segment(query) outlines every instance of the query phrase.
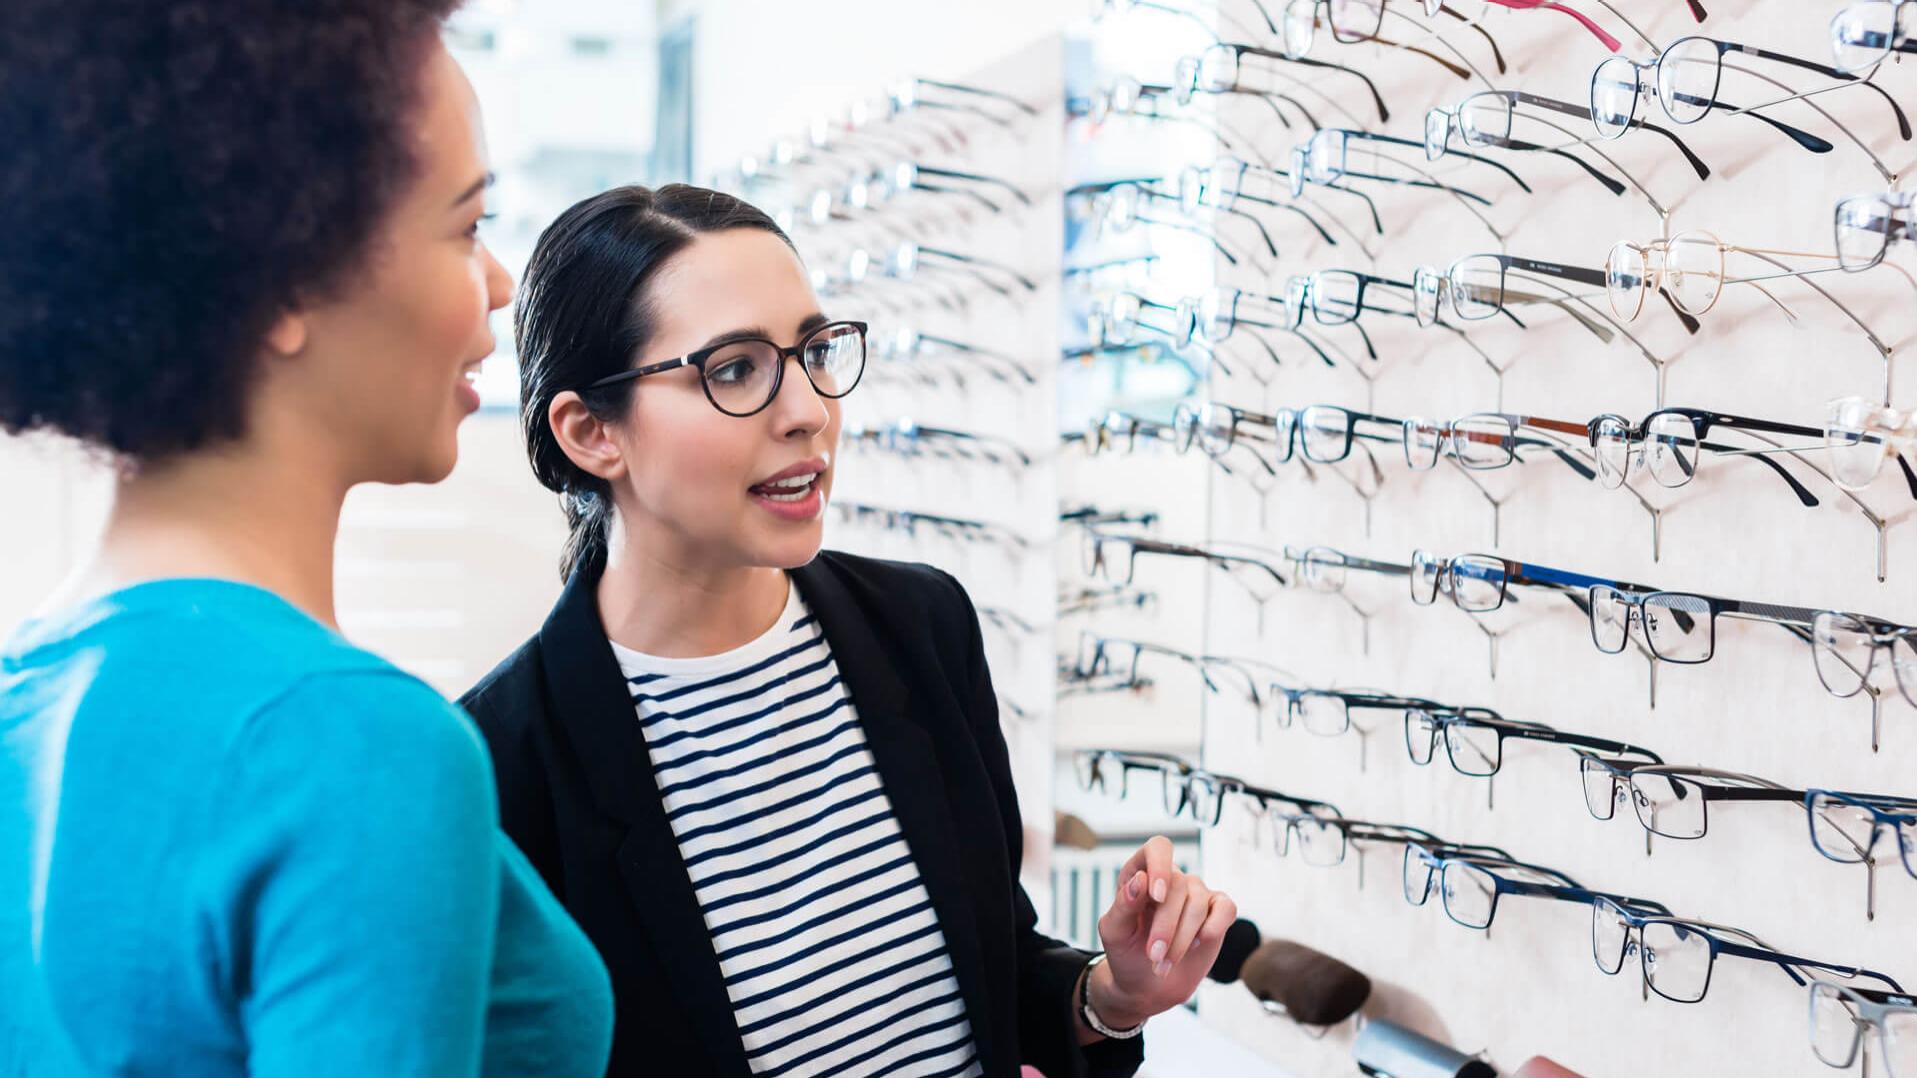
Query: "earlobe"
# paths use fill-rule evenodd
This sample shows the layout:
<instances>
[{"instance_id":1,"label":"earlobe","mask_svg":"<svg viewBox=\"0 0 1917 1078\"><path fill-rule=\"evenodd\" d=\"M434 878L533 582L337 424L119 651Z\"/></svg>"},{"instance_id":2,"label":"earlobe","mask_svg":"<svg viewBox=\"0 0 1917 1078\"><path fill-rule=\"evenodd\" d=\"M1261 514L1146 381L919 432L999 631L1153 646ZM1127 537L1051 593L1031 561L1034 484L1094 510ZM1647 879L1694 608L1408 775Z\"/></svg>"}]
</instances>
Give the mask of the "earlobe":
<instances>
[{"instance_id":1,"label":"earlobe","mask_svg":"<svg viewBox=\"0 0 1917 1078\"><path fill-rule=\"evenodd\" d=\"M626 467L622 448L614 438L609 425L592 414L576 392L568 391L557 394L548 407L547 420L559 447L577 467L603 480L614 482L625 477Z\"/></svg>"},{"instance_id":2,"label":"earlobe","mask_svg":"<svg viewBox=\"0 0 1917 1078\"><path fill-rule=\"evenodd\" d=\"M274 352L283 357L296 356L306 348L308 337L308 323L304 314L294 311L281 313L266 333L266 344Z\"/></svg>"}]
</instances>

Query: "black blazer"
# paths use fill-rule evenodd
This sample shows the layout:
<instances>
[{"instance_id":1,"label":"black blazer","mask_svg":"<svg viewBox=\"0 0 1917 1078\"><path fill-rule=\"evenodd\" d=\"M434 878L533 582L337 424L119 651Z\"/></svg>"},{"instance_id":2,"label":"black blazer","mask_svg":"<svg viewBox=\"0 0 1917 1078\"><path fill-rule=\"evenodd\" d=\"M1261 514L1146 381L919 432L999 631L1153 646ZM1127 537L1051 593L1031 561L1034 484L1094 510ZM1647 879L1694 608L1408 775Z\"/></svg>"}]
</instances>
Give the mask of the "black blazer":
<instances>
[{"instance_id":1,"label":"black blazer","mask_svg":"<svg viewBox=\"0 0 1917 1078\"><path fill-rule=\"evenodd\" d=\"M1140 1040L1076 1045L1072 991L1090 955L1035 932L1036 913L1019 881L1022 827L975 610L960 584L937 569L826 552L791 576L825 633L948 944L984 1074L1002 1078L1028 1062L1052 1078L1127 1078L1142 1061ZM664 811L632 700L598 615L596 571L575 572L542 629L460 700L477 721L493 754L503 825L597 947L610 971L617 1004L610 1074L749 1078L749 1067L696 895Z\"/></svg>"}]
</instances>

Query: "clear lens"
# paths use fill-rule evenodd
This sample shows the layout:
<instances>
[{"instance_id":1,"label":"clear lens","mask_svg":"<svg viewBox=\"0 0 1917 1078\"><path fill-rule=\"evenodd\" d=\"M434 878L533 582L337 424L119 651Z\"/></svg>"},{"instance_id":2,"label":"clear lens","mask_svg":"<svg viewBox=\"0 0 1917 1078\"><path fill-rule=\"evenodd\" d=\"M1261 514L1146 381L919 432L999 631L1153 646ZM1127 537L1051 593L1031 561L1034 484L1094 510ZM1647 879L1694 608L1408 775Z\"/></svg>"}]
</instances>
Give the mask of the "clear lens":
<instances>
[{"instance_id":1,"label":"clear lens","mask_svg":"<svg viewBox=\"0 0 1917 1078\"><path fill-rule=\"evenodd\" d=\"M1222 816L1222 788L1216 777L1208 774L1201 773L1192 776L1189 783L1190 797L1190 812L1197 823L1207 827L1215 825Z\"/></svg>"},{"instance_id":2,"label":"clear lens","mask_svg":"<svg viewBox=\"0 0 1917 1078\"><path fill-rule=\"evenodd\" d=\"M1617 653L1622 651L1627 643L1631 607L1620 590L1600 585L1591 589L1589 599L1593 640L1596 647L1603 653Z\"/></svg>"},{"instance_id":3,"label":"clear lens","mask_svg":"<svg viewBox=\"0 0 1917 1078\"><path fill-rule=\"evenodd\" d=\"M1293 456L1298 438L1298 414L1295 410L1285 409L1275 413L1275 458L1280 464L1289 461Z\"/></svg>"},{"instance_id":4,"label":"clear lens","mask_svg":"<svg viewBox=\"0 0 1917 1078\"><path fill-rule=\"evenodd\" d=\"M1093 752L1081 751L1074 754L1074 770L1079 786L1083 790L1090 791L1102 784L1102 773L1100 767L1100 754Z\"/></svg>"},{"instance_id":5,"label":"clear lens","mask_svg":"<svg viewBox=\"0 0 1917 1078\"><path fill-rule=\"evenodd\" d=\"M1347 136L1344 131L1335 129L1322 129L1314 135L1309 144L1307 166L1311 182L1322 185L1330 183L1347 172Z\"/></svg>"},{"instance_id":6,"label":"clear lens","mask_svg":"<svg viewBox=\"0 0 1917 1078\"><path fill-rule=\"evenodd\" d=\"M1863 1028L1859 1014L1837 986L1823 982L1812 983L1810 995L1810 1039L1815 1054L1820 1061L1832 1067L1845 1068L1853 1064L1860 1042Z\"/></svg>"},{"instance_id":7,"label":"clear lens","mask_svg":"<svg viewBox=\"0 0 1917 1078\"><path fill-rule=\"evenodd\" d=\"M1415 764L1427 765L1432 758L1437 738L1442 728L1440 721L1427 710L1413 708L1405 711L1405 735L1408 754Z\"/></svg>"},{"instance_id":8,"label":"clear lens","mask_svg":"<svg viewBox=\"0 0 1917 1078\"><path fill-rule=\"evenodd\" d=\"M1592 947L1594 960L1600 969L1607 974L1616 974L1621 969L1629 941L1630 925L1617 905L1608 899L1598 898L1592 903Z\"/></svg>"},{"instance_id":9,"label":"clear lens","mask_svg":"<svg viewBox=\"0 0 1917 1078\"><path fill-rule=\"evenodd\" d=\"M1898 635L1890 645L1890 658L1895 680L1906 701L1917 707L1917 643L1908 635Z\"/></svg>"},{"instance_id":10,"label":"clear lens","mask_svg":"<svg viewBox=\"0 0 1917 1078\"><path fill-rule=\"evenodd\" d=\"M1594 72L1591 85L1590 110L1594 124L1600 135L1607 138L1618 138L1629 128L1635 116L1639 92L1639 71L1630 60L1614 56L1602 62Z\"/></svg>"},{"instance_id":11,"label":"clear lens","mask_svg":"<svg viewBox=\"0 0 1917 1078\"><path fill-rule=\"evenodd\" d=\"M1615 774L1606 764L1589 757L1581 757L1580 762L1580 771L1587 808L1596 819L1609 820L1614 814L1617 797Z\"/></svg>"},{"instance_id":12,"label":"clear lens","mask_svg":"<svg viewBox=\"0 0 1917 1078\"><path fill-rule=\"evenodd\" d=\"M1653 653L1661 660L1677 663L1701 663L1711 658L1714 647L1714 621L1708 601L1700 596L1675 593L1656 593L1646 597L1640 608L1640 620Z\"/></svg>"},{"instance_id":13,"label":"clear lens","mask_svg":"<svg viewBox=\"0 0 1917 1078\"><path fill-rule=\"evenodd\" d=\"M1420 851L1408 844L1404 849L1402 861L1402 883L1404 898L1414 906L1423 905L1429 897L1433 868Z\"/></svg>"},{"instance_id":14,"label":"clear lens","mask_svg":"<svg viewBox=\"0 0 1917 1078\"><path fill-rule=\"evenodd\" d=\"M1347 568L1345 556L1337 551L1324 548L1311 548L1299 561L1299 582L1311 590L1322 592L1336 592L1343 588L1346 580Z\"/></svg>"},{"instance_id":15,"label":"clear lens","mask_svg":"<svg viewBox=\"0 0 1917 1078\"><path fill-rule=\"evenodd\" d=\"M1443 425L1413 416L1403 422L1403 449L1408 466L1417 470L1425 470L1436 466L1445 436Z\"/></svg>"},{"instance_id":16,"label":"clear lens","mask_svg":"<svg viewBox=\"0 0 1917 1078\"><path fill-rule=\"evenodd\" d=\"M1607 416L1598 419L1593 445L1597 476L1601 485L1609 489L1619 488L1628 476L1631 464L1632 446L1629 427L1621 418Z\"/></svg>"},{"instance_id":17,"label":"clear lens","mask_svg":"<svg viewBox=\"0 0 1917 1078\"><path fill-rule=\"evenodd\" d=\"M1813 619L1812 634L1814 664L1820 679L1829 692L1839 697L1850 697L1863 689L1873 658L1873 634L1865 623L1851 615L1825 611L1817 614Z\"/></svg>"},{"instance_id":18,"label":"clear lens","mask_svg":"<svg viewBox=\"0 0 1917 1078\"><path fill-rule=\"evenodd\" d=\"M1283 50L1291 57L1303 56L1309 51L1315 34L1316 10L1318 0L1292 0L1285 8L1282 30Z\"/></svg>"},{"instance_id":19,"label":"clear lens","mask_svg":"<svg viewBox=\"0 0 1917 1078\"><path fill-rule=\"evenodd\" d=\"M1453 308L1461 319L1480 320L1495 316L1504 305L1504 267L1497 257L1492 255L1476 255L1461 260L1454 265L1449 275Z\"/></svg>"},{"instance_id":20,"label":"clear lens","mask_svg":"<svg viewBox=\"0 0 1917 1078\"><path fill-rule=\"evenodd\" d=\"M783 359L774 345L766 341L748 340L724 347L709 357L703 367L705 385L711 400L721 411L736 415L748 415L762 408L771 398ZM808 365L811 359L811 349L807 350Z\"/></svg>"},{"instance_id":21,"label":"clear lens","mask_svg":"<svg viewBox=\"0 0 1917 1078\"><path fill-rule=\"evenodd\" d=\"M1240 73L1238 51L1223 45L1212 45L1200 54L1200 63L1196 85L1207 92L1219 93L1228 92L1237 86Z\"/></svg>"},{"instance_id":22,"label":"clear lens","mask_svg":"<svg viewBox=\"0 0 1917 1078\"><path fill-rule=\"evenodd\" d=\"M1448 572L1452 587L1453 599L1460 609L1472 612L1487 612L1498 608L1502 603L1506 588L1506 572L1502 560L1484 555L1468 555L1452 560Z\"/></svg>"},{"instance_id":23,"label":"clear lens","mask_svg":"<svg viewBox=\"0 0 1917 1078\"><path fill-rule=\"evenodd\" d=\"M1724 264L1722 248L1715 238L1699 231L1680 235L1670 240L1664 258L1663 288L1680 309L1693 315L1701 315L1712 308L1721 294L1724 281Z\"/></svg>"},{"instance_id":24,"label":"clear lens","mask_svg":"<svg viewBox=\"0 0 1917 1078\"><path fill-rule=\"evenodd\" d=\"M1198 420L1198 407L1189 402L1181 402L1174 410L1172 426L1173 430L1173 443L1176 451L1187 452L1196 439Z\"/></svg>"},{"instance_id":25,"label":"clear lens","mask_svg":"<svg viewBox=\"0 0 1917 1078\"><path fill-rule=\"evenodd\" d=\"M1435 324L1438 317L1440 300L1444 283L1443 275L1430 267L1419 267L1414 274L1414 313L1417 323L1423 327Z\"/></svg>"},{"instance_id":26,"label":"clear lens","mask_svg":"<svg viewBox=\"0 0 1917 1078\"><path fill-rule=\"evenodd\" d=\"M1137 328L1142 307L1142 301L1137 295L1130 293L1119 293L1112 297L1105 312L1105 336L1109 343L1122 345L1130 343Z\"/></svg>"},{"instance_id":27,"label":"clear lens","mask_svg":"<svg viewBox=\"0 0 1917 1078\"><path fill-rule=\"evenodd\" d=\"M1195 414L1195 432L1199 445L1208 455L1219 456L1228 451L1234 442L1235 433L1234 414L1225 406L1207 404L1200 407Z\"/></svg>"},{"instance_id":28,"label":"clear lens","mask_svg":"<svg viewBox=\"0 0 1917 1078\"><path fill-rule=\"evenodd\" d=\"M1467 468L1486 469L1502 467L1511 463L1515 457L1514 444L1516 429L1511 420L1501 415L1486 413L1479 413L1462 418L1454 424L1451 436L1454 450L1462 464Z\"/></svg>"},{"instance_id":29,"label":"clear lens","mask_svg":"<svg viewBox=\"0 0 1917 1078\"><path fill-rule=\"evenodd\" d=\"M1199 299L1194 324L1196 333L1203 339L1215 343L1227 340L1235 327L1235 309L1239 293L1234 289L1210 288Z\"/></svg>"},{"instance_id":30,"label":"clear lens","mask_svg":"<svg viewBox=\"0 0 1917 1078\"><path fill-rule=\"evenodd\" d=\"M1188 105L1194 100L1199 87L1201 64L1200 58L1195 56L1186 56L1178 59L1174 66L1171 84L1174 100L1181 105Z\"/></svg>"},{"instance_id":31,"label":"clear lens","mask_svg":"<svg viewBox=\"0 0 1917 1078\"><path fill-rule=\"evenodd\" d=\"M1413 601L1421 605L1428 605L1435 602L1443 563L1441 559L1420 550L1414 551L1409 578Z\"/></svg>"},{"instance_id":32,"label":"clear lens","mask_svg":"<svg viewBox=\"0 0 1917 1078\"><path fill-rule=\"evenodd\" d=\"M1495 729L1466 719L1448 723L1444 730L1447 751L1454 768L1463 774L1482 777L1494 774L1499 770L1501 759L1501 739Z\"/></svg>"},{"instance_id":33,"label":"clear lens","mask_svg":"<svg viewBox=\"0 0 1917 1078\"><path fill-rule=\"evenodd\" d=\"M1891 234L1894 230L1895 208L1880 194L1845 198L1838 204L1835 220L1836 249L1842 268L1854 272L1869 268L1882 259Z\"/></svg>"},{"instance_id":34,"label":"clear lens","mask_svg":"<svg viewBox=\"0 0 1917 1078\"><path fill-rule=\"evenodd\" d=\"M1677 1002L1695 1002L1702 999L1708 986L1712 960L1709 938L1701 932L1688 926L1661 921L1653 921L1643 925L1640 936L1645 971L1653 990Z\"/></svg>"},{"instance_id":35,"label":"clear lens","mask_svg":"<svg viewBox=\"0 0 1917 1078\"><path fill-rule=\"evenodd\" d=\"M1467 927L1480 929L1489 928L1496 902L1496 879L1490 872L1475 865L1456 860L1445 862L1440 877L1445 911L1454 919Z\"/></svg>"},{"instance_id":36,"label":"clear lens","mask_svg":"<svg viewBox=\"0 0 1917 1078\"><path fill-rule=\"evenodd\" d=\"M1483 147L1510 139L1512 116L1511 104L1504 96L1494 93L1479 93L1468 98L1459 105L1457 124L1464 141L1468 146Z\"/></svg>"},{"instance_id":37,"label":"clear lens","mask_svg":"<svg viewBox=\"0 0 1917 1078\"><path fill-rule=\"evenodd\" d=\"M1675 488L1687 484L1695 475L1699 466L1699 435L1694 421L1688 415L1672 412L1660 412L1653 415L1647 424L1644 451L1648 468L1655 481L1664 487Z\"/></svg>"},{"instance_id":38,"label":"clear lens","mask_svg":"<svg viewBox=\"0 0 1917 1078\"><path fill-rule=\"evenodd\" d=\"M1838 12L1831 20L1830 29L1833 61L1836 68L1847 73L1862 71L1887 57L1893 44L1895 4L1878 1L1854 3Z\"/></svg>"},{"instance_id":39,"label":"clear lens","mask_svg":"<svg viewBox=\"0 0 1917 1078\"><path fill-rule=\"evenodd\" d=\"M1248 166L1244 161L1228 157L1218 159L1210 167L1205 184L1210 203L1220 209L1229 209L1234 205L1241 191Z\"/></svg>"},{"instance_id":40,"label":"clear lens","mask_svg":"<svg viewBox=\"0 0 1917 1078\"><path fill-rule=\"evenodd\" d=\"M1346 843L1345 832L1335 822L1305 815L1295 820L1294 835L1301 858L1308 864L1319 867L1330 867L1342 863L1345 855Z\"/></svg>"},{"instance_id":41,"label":"clear lens","mask_svg":"<svg viewBox=\"0 0 1917 1078\"><path fill-rule=\"evenodd\" d=\"M1686 37L1666 48L1657 63L1656 74L1657 93L1667 115L1676 123L1687 124L1700 120L1712 107L1720 75L1718 47L1714 41L1700 37Z\"/></svg>"},{"instance_id":42,"label":"clear lens","mask_svg":"<svg viewBox=\"0 0 1917 1078\"><path fill-rule=\"evenodd\" d=\"M1424 149L1427 160L1434 161L1439 160L1444 154L1448 140L1451 120L1450 115L1440 108L1431 108L1426 115L1424 125Z\"/></svg>"},{"instance_id":43,"label":"clear lens","mask_svg":"<svg viewBox=\"0 0 1917 1078\"><path fill-rule=\"evenodd\" d=\"M1334 39L1342 43L1354 43L1371 39L1376 36L1381 27L1385 0L1329 0L1329 19Z\"/></svg>"},{"instance_id":44,"label":"clear lens","mask_svg":"<svg viewBox=\"0 0 1917 1078\"><path fill-rule=\"evenodd\" d=\"M1917 1078L1917 1009L1898 1009L1885 1012L1880 1019L1882 1034L1881 1043L1886 1071L1890 1078Z\"/></svg>"},{"instance_id":45,"label":"clear lens","mask_svg":"<svg viewBox=\"0 0 1917 1078\"><path fill-rule=\"evenodd\" d=\"M1187 216L1195 215L1204 205L1204 190L1205 172L1196 166L1188 166L1180 170L1177 182L1177 195L1181 213Z\"/></svg>"},{"instance_id":46,"label":"clear lens","mask_svg":"<svg viewBox=\"0 0 1917 1078\"><path fill-rule=\"evenodd\" d=\"M1624 320L1634 319L1641 311L1647 284L1648 269L1644 250L1627 242L1618 242L1611 250L1607 258L1605 269L1607 297L1614 312Z\"/></svg>"},{"instance_id":47,"label":"clear lens","mask_svg":"<svg viewBox=\"0 0 1917 1078\"><path fill-rule=\"evenodd\" d=\"M1356 272L1343 270L1325 270L1314 275L1309 290L1310 303L1314 317L1321 325L1336 325L1354 321L1358 316L1362 285L1362 281Z\"/></svg>"},{"instance_id":48,"label":"clear lens","mask_svg":"<svg viewBox=\"0 0 1917 1078\"><path fill-rule=\"evenodd\" d=\"M1864 398L1850 397L1831 402L1825 427L1825 440L1829 448L1833 479L1848 489L1862 489L1875 480L1887 455L1888 440L1872 429L1877 406Z\"/></svg>"},{"instance_id":49,"label":"clear lens","mask_svg":"<svg viewBox=\"0 0 1917 1078\"><path fill-rule=\"evenodd\" d=\"M1703 837L1707 825L1705 801L1701 787L1687 780L1672 775L1641 771L1632 772L1629 781L1633 804L1641 825L1654 834L1677 839L1696 839Z\"/></svg>"},{"instance_id":50,"label":"clear lens","mask_svg":"<svg viewBox=\"0 0 1917 1078\"><path fill-rule=\"evenodd\" d=\"M1300 415L1300 434L1306 459L1321 463L1335 463L1348 455L1352 428L1350 414L1343 409L1331 406L1315 405L1303 409Z\"/></svg>"},{"instance_id":51,"label":"clear lens","mask_svg":"<svg viewBox=\"0 0 1917 1078\"><path fill-rule=\"evenodd\" d=\"M1812 794L1809 809L1813 844L1826 858L1843 863L1862 863L1872 850L1878 824L1875 816L1868 808L1821 793Z\"/></svg>"},{"instance_id":52,"label":"clear lens","mask_svg":"<svg viewBox=\"0 0 1917 1078\"><path fill-rule=\"evenodd\" d=\"M1349 729L1349 714L1345 700L1340 697L1323 693L1305 692L1297 698L1298 717L1300 722L1307 731L1318 736L1337 736Z\"/></svg>"},{"instance_id":53,"label":"clear lens","mask_svg":"<svg viewBox=\"0 0 1917 1078\"><path fill-rule=\"evenodd\" d=\"M1190 776L1168 771L1161 772L1162 778L1162 802L1165 814L1176 819L1191 803Z\"/></svg>"}]
</instances>

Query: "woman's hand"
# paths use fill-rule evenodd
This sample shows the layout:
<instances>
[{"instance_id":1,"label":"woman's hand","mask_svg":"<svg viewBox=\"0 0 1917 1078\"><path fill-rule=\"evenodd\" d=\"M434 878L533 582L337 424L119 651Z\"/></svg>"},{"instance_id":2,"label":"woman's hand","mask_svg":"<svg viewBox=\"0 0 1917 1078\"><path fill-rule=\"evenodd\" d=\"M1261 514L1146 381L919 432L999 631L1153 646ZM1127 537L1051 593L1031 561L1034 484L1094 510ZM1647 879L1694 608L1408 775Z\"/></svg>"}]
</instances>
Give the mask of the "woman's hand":
<instances>
[{"instance_id":1,"label":"woman's hand","mask_svg":"<svg viewBox=\"0 0 1917 1078\"><path fill-rule=\"evenodd\" d=\"M1188 1000L1214 963L1227 929L1238 917L1234 902L1226 894L1210 890L1198 876L1179 872L1173 865L1173 848L1169 839L1157 835L1136 851L1121 870L1119 893L1097 925L1108 959L1093 969L1089 990L1092 1008L1105 1025L1126 1029Z\"/></svg>"}]
</instances>

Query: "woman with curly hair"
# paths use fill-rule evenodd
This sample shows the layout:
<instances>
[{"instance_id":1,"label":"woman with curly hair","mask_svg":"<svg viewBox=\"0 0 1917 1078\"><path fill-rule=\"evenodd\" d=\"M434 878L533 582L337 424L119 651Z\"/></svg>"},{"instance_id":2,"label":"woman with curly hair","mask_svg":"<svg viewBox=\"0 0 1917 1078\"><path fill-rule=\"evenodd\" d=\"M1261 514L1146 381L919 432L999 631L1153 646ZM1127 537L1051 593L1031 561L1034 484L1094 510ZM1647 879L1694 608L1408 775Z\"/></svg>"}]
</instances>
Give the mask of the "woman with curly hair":
<instances>
[{"instance_id":1,"label":"woman with curly hair","mask_svg":"<svg viewBox=\"0 0 1917 1078\"><path fill-rule=\"evenodd\" d=\"M341 503L357 484L437 482L454 466L457 427L479 404L469 377L493 348L487 316L508 302L512 283L477 235L488 177L474 94L437 32L454 0L195 0L127 5L91 0L7 0L0 36L0 431L60 434L92 448L116 470L113 507L96 555L0 651L0 1074L588 1075L602 1072L610 1045L610 985L599 957L501 829L487 752L465 716L431 689L337 635L332 574Z\"/></svg>"}]
</instances>

